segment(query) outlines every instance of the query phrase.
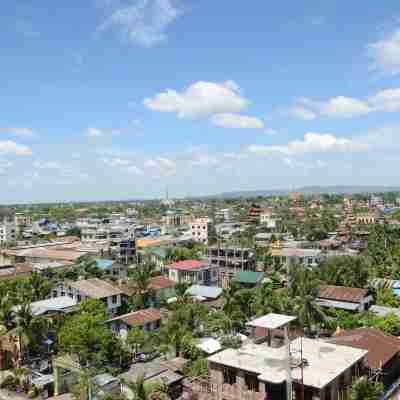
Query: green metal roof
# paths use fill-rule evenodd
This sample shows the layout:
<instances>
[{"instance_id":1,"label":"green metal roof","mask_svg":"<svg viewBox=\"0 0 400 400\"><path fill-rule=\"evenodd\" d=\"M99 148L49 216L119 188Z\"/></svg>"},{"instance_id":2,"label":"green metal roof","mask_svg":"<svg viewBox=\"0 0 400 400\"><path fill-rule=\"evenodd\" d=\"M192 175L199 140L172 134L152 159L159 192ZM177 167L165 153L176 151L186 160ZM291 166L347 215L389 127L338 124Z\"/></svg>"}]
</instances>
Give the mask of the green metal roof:
<instances>
[{"instance_id":1,"label":"green metal roof","mask_svg":"<svg viewBox=\"0 0 400 400\"><path fill-rule=\"evenodd\" d=\"M240 283L244 283L255 284L259 282L264 278L264 273L262 272L248 271L239 271L235 276L233 280Z\"/></svg>"}]
</instances>

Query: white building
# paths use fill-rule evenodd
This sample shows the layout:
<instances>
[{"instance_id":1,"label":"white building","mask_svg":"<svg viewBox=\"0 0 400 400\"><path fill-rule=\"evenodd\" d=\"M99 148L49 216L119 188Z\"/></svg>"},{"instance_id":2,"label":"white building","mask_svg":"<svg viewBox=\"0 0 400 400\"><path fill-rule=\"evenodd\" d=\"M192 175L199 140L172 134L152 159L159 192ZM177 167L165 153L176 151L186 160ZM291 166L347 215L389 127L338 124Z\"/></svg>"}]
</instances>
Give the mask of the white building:
<instances>
[{"instance_id":1,"label":"white building","mask_svg":"<svg viewBox=\"0 0 400 400\"><path fill-rule=\"evenodd\" d=\"M210 223L210 219L208 218L196 218L192 223L190 227L191 235L193 240L197 242L207 243L208 241L208 234Z\"/></svg>"},{"instance_id":2,"label":"white building","mask_svg":"<svg viewBox=\"0 0 400 400\"><path fill-rule=\"evenodd\" d=\"M216 219L221 220L225 222L227 222L231 221L232 217L232 210L228 208L224 209L222 209L218 210L215 214Z\"/></svg>"},{"instance_id":3,"label":"white building","mask_svg":"<svg viewBox=\"0 0 400 400\"><path fill-rule=\"evenodd\" d=\"M17 231L16 226L14 223L6 222L4 220L4 222L0 224L0 244L8 242L11 242L16 241L17 235Z\"/></svg>"},{"instance_id":4,"label":"white building","mask_svg":"<svg viewBox=\"0 0 400 400\"><path fill-rule=\"evenodd\" d=\"M192 285L211 285L216 283L218 278L217 273L217 266L212 266L202 261L196 260L182 260L169 265L165 266L165 268L168 272L168 278L175 282L182 283L182 282L191 284Z\"/></svg>"},{"instance_id":5,"label":"white building","mask_svg":"<svg viewBox=\"0 0 400 400\"><path fill-rule=\"evenodd\" d=\"M51 293L52 297L68 296L77 301L77 303L87 299L97 299L102 300L107 307L109 314L112 316L116 315L118 309L121 305L121 297L122 291L111 284L98 278L94 278L92 279L82 280L74 282L70 281L65 281L60 283L54 287Z\"/></svg>"}]
</instances>

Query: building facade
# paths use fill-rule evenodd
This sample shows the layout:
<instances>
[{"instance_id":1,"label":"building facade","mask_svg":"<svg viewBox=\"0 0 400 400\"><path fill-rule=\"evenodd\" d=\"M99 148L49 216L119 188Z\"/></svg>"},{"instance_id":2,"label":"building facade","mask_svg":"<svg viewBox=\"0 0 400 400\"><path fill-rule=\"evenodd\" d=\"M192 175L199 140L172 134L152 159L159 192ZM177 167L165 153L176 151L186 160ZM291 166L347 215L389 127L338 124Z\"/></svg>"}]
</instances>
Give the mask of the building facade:
<instances>
[{"instance_id":1,"label":"building facade","mask_svg":"<svg viewBox=\"0 0 400 400\"><path fill-rule=\"evenodd\" d=\"M191 223L190 228L192 239L197 242L206 243L204 244L208 243L208 235L210 224L210 219L208 218L197 218Z\"/></svg>"}]
</instances>

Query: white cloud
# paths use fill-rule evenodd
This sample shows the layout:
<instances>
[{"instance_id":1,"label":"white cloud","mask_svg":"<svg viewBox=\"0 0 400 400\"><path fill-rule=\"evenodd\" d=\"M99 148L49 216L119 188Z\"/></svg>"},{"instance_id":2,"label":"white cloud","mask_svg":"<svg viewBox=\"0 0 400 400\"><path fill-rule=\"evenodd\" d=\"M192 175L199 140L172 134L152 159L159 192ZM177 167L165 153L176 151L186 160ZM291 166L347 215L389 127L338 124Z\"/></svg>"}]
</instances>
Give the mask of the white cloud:
<instances>
[{"instance_id":1,"label":"white cloud","mask_svg":"<svg viewBox=\"0 0 400 400\"><path fill-rule=\"evenodd\" d=\"M154 97L144 99L144 105L148 108L155 111L175 113L181 118L193 118L204 117L216 114L231 113L238 113L247 107L249 103L246 99L241 96L238 85L232 81L228 81L223 83L217 83L200 81L194 83L181 92L169 89L164 92L158 93Z\"/></svg>"},{"instance_id":2,"label":"white cloud","mask_svg":"<svg viewBox=\"0 0 400 400\"><path fill-rule=\"evenodd\" d=\"M102 137L104 136L104 132L101 130L97 128L95 128L89 127L86 131L86 135L91 138L97 138Z\"/></svg>"},{"instance_id":3,"label":"white cloud","mask_svg":"<svg viewBox=\"0 0 400 400\"><path fill-rule=\"evenodd\" d=\"M34 168L39 169L46 169L59 170L63 168L62 164L58 161L43 161L37 160L33 162L33 164Z\"/></svg>"},{"instance_id":4,"label":"white cloud","mask_svg":"<svg viewBox=\"0 0 400 400\"><path fill-rule=\"evenodd\" d=\"M369 53L373 60L373 68L389 74L395 75L400 73L400 28L384 39L373 43L370 43L367 47Z\"/></svg>"},{"instance_id":5,"label":"white cloud","mask_svg":"<svg viewBox=\"0 0 400 400\"><path fill-rule=\"evenodd\" d=\"M0 141L0 154L7 155L7 154L19 156L27 156L32 155L32 151L31 148L25 145L19 144L13 141L8 140L6 141Z\"/></svg>"},{"instance_id":6,"label":"white cloud","mask_svg":"<svg viewBox=\"0 0 400 400\"><path fill-rule=\"evenodd\" d=\"M114 29L122 33L123 37L134 44L145 47L152 47L167 39L166 31L170 24L176 20L182 13L182 10L175 4L175 0L122 0L120 1L109 1L107 6L104 9L106 15L103 23L100 27L101 30L110 29Z\"/></svg>"},{"instance_id":7,"label":"white cloud","mask_svg":"<svg viewBox=\"0 0 400 400\"><path fill-rule=\"evenodd\" d=\"M0 128L0 132L2 132L10 134L14 136L21 137L30 137L35 136L35 134L34 130L30 128L16 127L11 127L9 128Z\"/></svg>"},{"instance_id":8,"label":"white cloud","mask_svg":"<svg viewBox=\"0 0 400 400\"><path fill-rule=\"evenodd\" d=\"M131 165L124 169L124 170L129 173L140 176L144 175L144 171L136 166L135 165Z\"/></svg>"},{"instance_id":9,"label":"white cloud","mask_svg":"<svg viewBox=\"0 0 400 400\"><path fill-rule=\"evenodd\" d=\"M341 152L355 152L368 150L369 146L365 143L362 143L357 140L337 137L329 134L325 134L309 132L304 135L303 140L297 140L290 142L286 145L271 146L261 145L251 145L247 147L249 152L266 155L277 152L289 155L312 153Z\"/></svg>"},{"instance_id":10,"label":"white cloud","mask_svg":"<svg viewBox=\"0 0 400 400\"><path fill-rule=\"evenodd\" d=\"M352 117L367 114L371 111L369 105L365 102L354 98L342 96L338 96L329 100L325 103L322 103L320 111L321 115L336 117Z\"/></svg>"},{"instance_id":11,"label":"white cloud","mask_svg":"<svg viewBox=\"0 0 400 400\"><path fill-rule=\"evenodd\" d=\"M216 156L208 154L197 154L193 156L193 158L188 162L192 165L205 166L210 166L218 164L218 159Z\"/></svg>"},{"instance_id":12,"label":"white cloud","mask_svg":"<svg viewBox=\"0 0 400 400\"><path fill-rule=\"evenodd\" d=\"M126 159L122 159L117 157L117 158L106 159L108 158L102 159L102 160L105 164L111 167L123 166L127 166L131 164L132 163L131 161Z\"/></svg>"},{"instance_id":13,"label":"white cloud","mask_svg":"<svg viewBox=\"0 0 400 400\"><path fill-rule=\"evenodd\" d=\"M212 117L211 121L215 126L224 128L243 129L264 129L264 122L256 117L246 116L238 114L228 113L224 113L222 114L217 114Z\"/></svg>"},{"instance_id":14,"label":"white cloud","mask_svg":"<svg viewBox=\"0 0 400 400\"><path fill-rule=\"evenodd\" d=\"M391 112L400 112L400 88L396 88L394 89L389 89L378 92L378 93L370 98L369 101L376 111Z\"/></svg>"},{"instance_id":15,"label":"white cloud","mask_svg":"<svg viewBox=\"0 0 400 400\"><path fill-rule=\"evenodd\" d=\"M311 110L308 109L301 105L295 105L295 106L291 108L288 110L288 114L293 117L302 119L306 121L310 121L315 119L317 115L316 114L316 113Z\"/></svg>"},{"instance_id":16,"label":"white cloud","mask_svg":"<svg viewBox=\"0 0 400 400\"><path fill-rule=\"evenodd\" d=\"M318 116L349 118L365 115L375 112L396 112L400 111L400 88L393 88L380 91L364 100L351 97L339 96L331 98L326 101L317 101L305 98L298 99L295 106L288 111L290 115L306 120L310 120L314 119Z\"/></svg>"},{"instance_id":17,"label":"white cloud","mask_svg":"<svg viewBox=\"0 0 400 400\"><path fill-rule=\"evenodd\" d=\"M176 162L172 160L165 157L158 157L158 158L146 160L144 163L144 167L154 173L158 175L169 176L174 175L177 171L177 167Z\"/></svg>"}]
</instances>

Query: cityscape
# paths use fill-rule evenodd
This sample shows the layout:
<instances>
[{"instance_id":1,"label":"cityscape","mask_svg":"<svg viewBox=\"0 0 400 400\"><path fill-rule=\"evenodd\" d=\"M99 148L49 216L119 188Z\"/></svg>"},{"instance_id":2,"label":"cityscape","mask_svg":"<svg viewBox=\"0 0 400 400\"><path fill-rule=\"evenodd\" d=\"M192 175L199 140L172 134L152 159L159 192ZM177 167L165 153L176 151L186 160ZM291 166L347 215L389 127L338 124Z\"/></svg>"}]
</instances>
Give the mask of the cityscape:
<instances>
[{"instance_id":1,"label":"cityscape","mask_svg":"<svg viewBox=\"0 0 400 400\"><path fill-rule=\"evenodd\" d=\"M398 1L366 2L269 1L153 0L4 1L0 18L2 28L0 149L0 400L400 400L400 188L398 168L400 145L400 9Z\"/></svg>"}]
</instances>

